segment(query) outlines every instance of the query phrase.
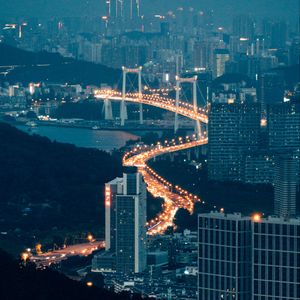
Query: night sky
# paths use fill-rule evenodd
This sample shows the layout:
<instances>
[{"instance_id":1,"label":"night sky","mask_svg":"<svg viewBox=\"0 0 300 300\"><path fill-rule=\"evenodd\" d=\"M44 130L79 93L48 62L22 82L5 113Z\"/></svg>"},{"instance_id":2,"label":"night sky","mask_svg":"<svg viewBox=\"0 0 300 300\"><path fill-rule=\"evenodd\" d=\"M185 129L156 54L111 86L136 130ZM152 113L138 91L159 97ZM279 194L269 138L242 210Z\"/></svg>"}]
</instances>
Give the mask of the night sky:
<instances>
[{"instance_id":1,"label":"night sky","mask_svg":"<svg viewBox=\"0 0 300 300\"><path fill-rule=\"evenodd\" d=\"M299 18L299 0L211 0L141 0L142 6L142 11L148 13L162 13L169 10L174 10L179 6L192 6L198 9L202 9L211 8L215 10L215 14L216 20L222 24L226 25L229 21L231 15L242 13L248 13L253 14L257 17L269 17L277 16L281 18L288 19L294 22ZM61 16L65 16L104 15L105 0L0 0L0 17L7 16L11 17L38 16L42 17Z\"/></svg>"}]
</instances>

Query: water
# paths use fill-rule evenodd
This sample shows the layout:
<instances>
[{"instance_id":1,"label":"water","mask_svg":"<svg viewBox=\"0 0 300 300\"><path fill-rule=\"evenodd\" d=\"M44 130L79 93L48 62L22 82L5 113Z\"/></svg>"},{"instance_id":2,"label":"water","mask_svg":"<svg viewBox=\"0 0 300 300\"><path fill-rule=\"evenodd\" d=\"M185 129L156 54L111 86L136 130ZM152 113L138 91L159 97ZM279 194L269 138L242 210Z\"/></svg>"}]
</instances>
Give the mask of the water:
<instances>
[{"instance_id":1,"label":"water","mask_svg":"<svg viewBox=\"0 0 300 300\"><path fill-rule=\"evenodd\" d=\"M120 131L114 131L96 130L77 128L62 127L50 126L40 126L33 128L29 133L28 131L29 127L24 125L18 125L17 128L31 134L36 134L47 137L52 141L56 140L57 142L68 143L73 144L79 147L97 148L101 150L108 151L115 149L118 149L125 145L127 140L137 140L139 136L126 132Z\"/></svg>"}]
</instances>

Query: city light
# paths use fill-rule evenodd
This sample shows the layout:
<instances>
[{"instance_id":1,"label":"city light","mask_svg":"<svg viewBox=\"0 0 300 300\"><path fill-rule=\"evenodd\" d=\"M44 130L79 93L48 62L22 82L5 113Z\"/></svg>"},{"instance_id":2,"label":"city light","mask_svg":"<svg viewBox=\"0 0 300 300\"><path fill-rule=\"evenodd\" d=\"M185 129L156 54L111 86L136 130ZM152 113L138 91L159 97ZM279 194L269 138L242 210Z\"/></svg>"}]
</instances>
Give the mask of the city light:
<instances>
[{"instance_id":1,"label":"city light","mask_svg":"<svg viewBox=\"0 0 300 300\"><path fill-rule=\"evenodd\" d=\"M261 125L260 123L261 127L266 127L267 125L267 121L264 117L262 120L261 118Z\"/></svg>"},{"instance_id":2,"label":"city light","mask_svg":"<svg viewBox=\"0 0 300 300\"><path fill-rule=\"evenodd\" d=\"M255 222L260 222L262 217L262 215L260 213L256 213L252 215L252 220Z\"/></svg>"},{"instance_id":3,"label":"city light","mask_svg":"<svg viewBox=\"0 0 300 300\"><path fill-rule=\"evenodd\" d=\"M94 238L92 234L88 234L87 239L89 242L95 241L94 240Z\"/></svg>"},{"instance_id":4,"label":"city light","mask_svg":"<svg viewBox=\"0 0 300 300\"><path fill-rule=\"evenodd\" d=\"M148 222L148 235L162 234L169 227L174 225L173 220L179 208L184 208L192 214L195 202L201 202L199 197L190 193L177 185L175 186L166 180L147 165L146 162L150 159L163 154L188 149L207 144L208 140L206 137L200 139L196 139L196 136L192 136L193 140L188 136L183 137L179 137L170 141L165 140L163 144L159 143L149 148L151 149L140 147L136 147L124 155L123 160L123 166L136 166L146 182L148 190L154 197L162 197L165 201L162 208L163 208L162 212L158 214L155 218Z\"/></svg>"},{"instance_id":5,"label":"city light","mask_svg":"<svg viewBox=\"0 0 300 300\"><path fill-rule=\"evenodd\" d=\"M196 121L199 121L206 124L208 123L207 109L205 108L198 107L196 111L193 105L187 102L179 101L178 106L176 106L175 100L170 98L162 97L156 94L142 94L142 96L138 93L127 93L125 97L125 101L136 103L140 103L149 105L164 109L173 112L175 112L181 115ZM95 98L101 100L108 99L116 101L123 101L122 93L114 90L108 89L96 89L94 93Z\"/></svg>"},{"instance_id":6,"label":"city light","mask_svg":"<svg viewBox=\"0 0 300 300\"><path fill-rule=\"evenodd\" d=\"M29 259L30 256L28 252L23 252L22 254L21 252L21 257L22 261L26 264L26 263Z\"/></svg>"}]
</instances>

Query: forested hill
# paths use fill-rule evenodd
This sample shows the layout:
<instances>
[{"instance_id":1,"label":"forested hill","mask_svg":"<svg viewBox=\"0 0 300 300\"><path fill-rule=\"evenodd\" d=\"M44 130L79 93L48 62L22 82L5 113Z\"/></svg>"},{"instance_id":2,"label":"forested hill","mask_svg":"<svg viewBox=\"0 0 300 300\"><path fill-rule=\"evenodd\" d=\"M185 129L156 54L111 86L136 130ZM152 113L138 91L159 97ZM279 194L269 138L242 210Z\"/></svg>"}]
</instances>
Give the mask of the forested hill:
<instances>
[{"instance_id":1,"label":"forested hill","mask_svg":"<svg viewBox=\"0 0 300 300\"><path fill-rule=\"evenodd\" d=\"M95 286L89 287L83 283L71 280L62 274L49 269L43 270L36 270L35 267L30 264L25 265L20 265L18 261L14 260L8 255L0 249L0 299L7 300L25 300L29 299L34 300L66 300L70 299L75 300L83 300L87 299L92 300L126 300L133 299L138 300L142 298L136 294L133 298L127 293L116 294ZM99 278L101 275L97 274Z\"/></svg>"},{"instance_id":2,"label":"forested hill","mask_svg":"<svg viewBox=\"0 0 300 300\"><path fill-rule=\"evenodd\" d=\"M15 66L14 69L9 71L5 78L0 76L0 80L7 81L11 83L15 83L20 82L27 85L30 82L48 82L77 84L88 85L97 85L104 83L114 86L118 81L122 71L107 67L103 65L91 63L63 57L59 54L48 53L44 51L36 53L23 50L1 43L0 44L0 66Z\"/></svg>"},{"instance_id":3,"label":"forested hill","mask_svg":"<svg viewBox=\"0 0 300 300\"><path fill-rule=\"evenodd\" d=\"M0 225L1 231L14 230L18 228L25 230L48 230L52 227L74 229L81 225L85 227L92 226L100 226L104 224L104 183L121 174L121 162L118 156L114 157L104 152L95 149L79 148L72 145L52 142L47 138L35 135L31 136L5 123L0 123Z\"/></svg>"}]
</instances>

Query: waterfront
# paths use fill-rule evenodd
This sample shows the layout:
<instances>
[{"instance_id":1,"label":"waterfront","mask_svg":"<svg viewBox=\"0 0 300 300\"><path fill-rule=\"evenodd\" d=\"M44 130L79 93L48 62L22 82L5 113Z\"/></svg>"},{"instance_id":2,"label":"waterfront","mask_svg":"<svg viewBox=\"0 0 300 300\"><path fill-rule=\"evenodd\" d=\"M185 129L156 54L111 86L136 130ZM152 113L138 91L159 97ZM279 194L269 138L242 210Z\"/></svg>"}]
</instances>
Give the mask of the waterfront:
<instances>
[{"instance_id":1,"label":"waterfront","mask_svg":"<svg viewBox=\"0 0 300 300\"><path fill-rule=\"evenodd\" d=\"M127 140L135 140L139 139L139 136L127 132L121 131L117 131L95 130L79 128L64 127L48 126L40 126L32 128L30 132L28 132L29 127L24 125L18 125L17 128L28 133L32 134L36 134L47 137L52 141L56 140L57 142L74 144L79 147L96 148L100 150L109 151L114 149L118 149L125 145Z\"/></svg>"}]
</instances>

